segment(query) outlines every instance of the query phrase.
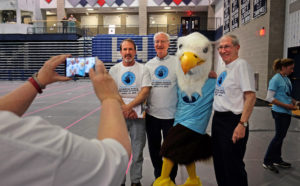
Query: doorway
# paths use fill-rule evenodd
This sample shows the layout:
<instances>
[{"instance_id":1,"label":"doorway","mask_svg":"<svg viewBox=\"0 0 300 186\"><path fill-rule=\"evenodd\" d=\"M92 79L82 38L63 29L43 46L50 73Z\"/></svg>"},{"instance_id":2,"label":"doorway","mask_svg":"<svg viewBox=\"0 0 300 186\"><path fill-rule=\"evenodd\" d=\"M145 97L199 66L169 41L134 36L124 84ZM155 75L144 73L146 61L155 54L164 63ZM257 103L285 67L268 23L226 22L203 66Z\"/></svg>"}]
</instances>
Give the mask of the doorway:
<instances>
[{"instance_id":1,"label":"doorway","mask_svg":"<svg viewBox=\"0 0 300 186\"><path fill-rule=\"evenodd\" d=\"M200 30L200 17L181 17L181 23L182 35L187 35L193 32L199 32Z\"/></svg>"},{"instance_id":2,"label":"doorway","mask_svg":"<svg viewBox=\"0 0 300 186\"><path fill-rule=\"evenodd\" d=\"M292 90L292 97L297 100L300 100L300 46L296 47L288 48L288 58L294 59L295 64L294 71L291 75L290 77L292 84L293 89Z\"/></svg>"}]
</instances>

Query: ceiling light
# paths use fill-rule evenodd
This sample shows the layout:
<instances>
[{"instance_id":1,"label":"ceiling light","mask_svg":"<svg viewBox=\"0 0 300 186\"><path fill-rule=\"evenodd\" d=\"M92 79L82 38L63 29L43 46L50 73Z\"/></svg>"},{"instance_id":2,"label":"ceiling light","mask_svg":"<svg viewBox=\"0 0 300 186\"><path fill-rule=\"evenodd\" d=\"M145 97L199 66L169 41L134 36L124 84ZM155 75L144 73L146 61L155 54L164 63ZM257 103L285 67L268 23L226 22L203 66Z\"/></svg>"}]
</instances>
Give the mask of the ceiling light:
<instances>
[{"instance_id":1,"label":"ceiling light","mask_svg":"<svg viewBox=\"0 0 300 186\"><path fill-rule=\"evenodd\" d=\"M172 8L170 7L164 7L165 10L170 10Z\"/></svg>"},{"instance_id":2,"label":"ceiling light","mask_svg":"<svg viewBox=\"0 0 300 186\"><path fill-rule=\"evenodd\" d=\"M122 7L118 7L118 8L115 9L117 10L123 10L123 8Z\"/></svg>"}]
</instances>

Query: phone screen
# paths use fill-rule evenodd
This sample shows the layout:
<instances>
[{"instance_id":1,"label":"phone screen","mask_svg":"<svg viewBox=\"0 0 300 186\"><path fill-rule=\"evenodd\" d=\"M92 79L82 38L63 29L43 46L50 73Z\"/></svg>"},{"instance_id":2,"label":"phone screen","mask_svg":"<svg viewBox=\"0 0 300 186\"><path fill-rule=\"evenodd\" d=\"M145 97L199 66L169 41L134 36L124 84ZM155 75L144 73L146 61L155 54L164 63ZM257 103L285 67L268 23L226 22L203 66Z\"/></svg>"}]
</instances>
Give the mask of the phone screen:
<instances>
[{"instance_id":1,"label":"phone screen","mask_svg":"<svg viewBox=\"0 0 300 186\"><path fill-rule=\"evenodd\" d=\"M72 58L67 58L65 64L65 75L68 77L87 77L90 75L88 75L90 68L94 68L96 60L96 57L70 57Z\"/></svg>"}]
</instances>

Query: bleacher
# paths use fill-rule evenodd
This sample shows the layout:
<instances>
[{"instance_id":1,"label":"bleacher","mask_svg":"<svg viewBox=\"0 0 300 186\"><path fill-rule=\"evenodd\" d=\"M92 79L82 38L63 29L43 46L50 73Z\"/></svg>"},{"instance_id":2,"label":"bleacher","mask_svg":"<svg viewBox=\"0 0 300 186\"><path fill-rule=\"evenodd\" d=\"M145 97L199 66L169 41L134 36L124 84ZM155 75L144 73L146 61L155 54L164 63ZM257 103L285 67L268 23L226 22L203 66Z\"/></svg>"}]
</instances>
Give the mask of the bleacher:
<instances>
[{"instance_id":1,"label":"bleacher","mask_svg":"<svg viewBox=\"0 0 300 186\"><path fill-rule=\"evenodd\" d=\"M153 35L137 36L139 35L123 35L98 35L92 38L82 38L75 40L66 41L66 40L61 41L57 40L42 41L38 40L34 41L20 41L22 40L14 41L0 40L0 80L25 80L40 69L44 62L53 56L65 53L69 53L75 56L85 57L86 56L96 56L103 61L108 69L113 65L122 60L120 52L119 46L123 39L130 38L136 42L137 50L136 61L144 63L156 56L156 52L155 52ZM174 55L176 52L177 36L171 36L170 43L169 54ZM64 65L60 65L57 70L58 74L64 75Z\"/></svg>"},{"instance_id":2,"label":"bleacher","mask_svg":"<svg viewBox=\"0 0 300 186\"><path fill-rule=\"evenodd\" d=\"M117 34L115 35L99 35L95 36L92 40L92 56L96 56L104 62L107 68L109 68L122 60L119 47L121 42L125 39L130 38L136 43L137 49L137 53L135 57L135 60L142 63L145 63L157 55L154 46L154 42L153 35L143 35L143 36L123 34ZM177 36L172 36L170 45L169 52L172 55L176 53Z\"/></svg>"},{"instance_id":3,"label":"bleacher","mask_svg":"<svg viewBox=\"0 0 300 186\"><path fill-rule=\"evenodd\" d=\"M0 41L0 79L5 80L25 80L40 69L44 62L53 56L66 53L70 53L74 56L91 56L91 40L76 40L74 41L20 41L6 42ZM64 65L60 65L57 70L58 74L64 75Z\"/></svg>"}]
</instances>

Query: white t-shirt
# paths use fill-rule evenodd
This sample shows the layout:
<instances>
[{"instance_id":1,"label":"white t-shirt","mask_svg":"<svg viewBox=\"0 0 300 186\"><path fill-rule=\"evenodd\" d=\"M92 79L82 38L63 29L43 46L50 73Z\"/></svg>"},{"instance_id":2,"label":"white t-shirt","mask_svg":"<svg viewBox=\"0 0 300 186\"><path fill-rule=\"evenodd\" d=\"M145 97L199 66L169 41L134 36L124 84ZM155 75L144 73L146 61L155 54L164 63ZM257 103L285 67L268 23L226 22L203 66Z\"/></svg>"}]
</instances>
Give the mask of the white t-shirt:
<instances>
[{"instance_id":1,"label":"white t-shirt","mask_svg":"<svg viewBox=\"0 0 300 186\"><path fill-rule=\"evenodd\" d=\"M135 62L133 66L124 66L122 62L119 63L110 68L109 74L112 76L116 83L118 87L119 92L122 98L135 98L138 94L142 87L151 86L151 84L150 77L146 74L145 73L145 69L143 64L136 62Z\"/></svg>"},{"instance_id":2,"label":"white t-shirt","mask_svg":"<svg viewBox=\"0 0 300 186\"><path fill-rule=\"evenodd\" d=\"M222 73L218 76L217 80L216 87L214 94L214 99L213 106L214 110L221 112L225 112L230 111L236 114L241 114L243 110L244 102L244 92L248 91L255 92L254 75L253 71L251 67L245 60L239 58L227 65Z\"/></svg>"},{"instance_id":3,"label":"white t-shirt","mask_svg":"<svg viewBox=\"0 0 300 186\"><path fill-rule=\"evenodd\" d=\"M147 113L157 118L162 119L173 119L175 115L176 110L177 98L177 86L176 67L178 60L176 56L167 55L166 57L162 59L155 57L146 63L145 67L147 72L151 78L152 87L147 101L148 107Z\"/></svg>"},{"instance_id":4,"label":"white t-shirt","mask_svg":"<svg viewBox=\"0 0 300 186\"><path fill-rule=\"evenodd\" d=\"M58 126L52 125L46 121L39 117L28 117L22 118L8 111L0 111L1 124L0 127L0 145L1 149L0 154L0 181L1 185L10 186L17 186L21 185L26 186L96 186L105 186L120 185L122 181L127 167L128 159L127 153L123 146L115 140L111 139L99 140L95 139L89 140L71 133Z\"/></svg>"}]
</instances>

